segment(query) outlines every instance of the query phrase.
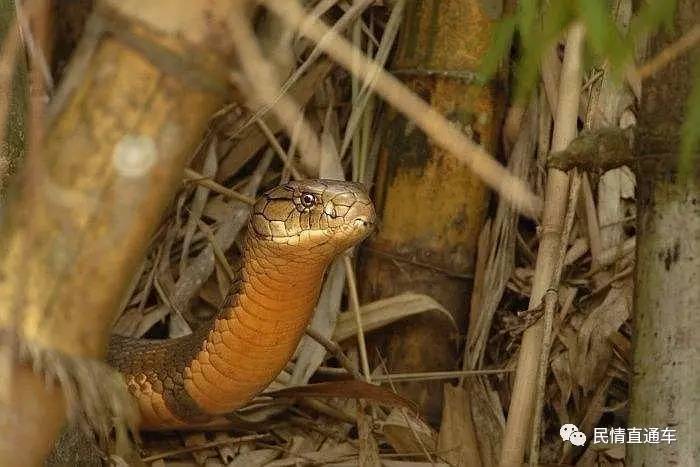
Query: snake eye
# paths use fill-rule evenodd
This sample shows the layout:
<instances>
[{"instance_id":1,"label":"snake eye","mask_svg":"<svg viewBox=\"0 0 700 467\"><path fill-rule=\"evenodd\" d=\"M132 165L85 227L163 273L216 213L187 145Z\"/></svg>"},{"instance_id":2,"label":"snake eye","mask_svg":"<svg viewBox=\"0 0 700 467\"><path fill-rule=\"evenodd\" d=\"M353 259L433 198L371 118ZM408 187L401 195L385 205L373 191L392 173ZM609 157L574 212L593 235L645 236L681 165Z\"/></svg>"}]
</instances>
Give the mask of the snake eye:
<instances>
[{"instance_id":1,"label":"snake eye","mask_svg":"<svg viewBox=\"0 0 700 467\"><path fill-rule=\"evenodd\" d=\"M316 199L314 195L310 193L303 193L301 197L301 203L305 208L309 208L313 207L316 203Z\"/></svg>"}]
</instances>

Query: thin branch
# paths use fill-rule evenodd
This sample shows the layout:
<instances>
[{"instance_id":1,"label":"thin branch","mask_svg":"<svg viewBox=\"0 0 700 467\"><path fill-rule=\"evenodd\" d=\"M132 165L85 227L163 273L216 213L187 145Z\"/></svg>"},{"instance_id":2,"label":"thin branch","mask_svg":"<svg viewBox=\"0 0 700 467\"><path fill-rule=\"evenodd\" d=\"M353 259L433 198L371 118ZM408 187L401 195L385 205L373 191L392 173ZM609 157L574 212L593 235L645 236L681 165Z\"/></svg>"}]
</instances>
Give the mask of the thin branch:
<instances>
[{"instance_id":1,"label":"thin branch","mask_svg":"<svg viewBox=\"0 0 700 467\"><path fill-rule=\"evenodd\" d=\"M223 445L247 443L259 441L272 438L272 435L268 434L256 434L233 438L228 437L200 444L195 446L191 446L179 449L162 452L148 457L142 458L141 461L146 463L170 457L178 456L182 454L190 453L219 446Z\"/></svg>"},{"instance_id":2,"label":"thin branch","mask_svg":"<svg viewBox=\"0 0 700 467\"><path fill-rule=\"evenodd\" d=\"M251 197L225 187L211 179L187 167L184 172L185 178L224 196L240 201L249 205L253 205L255 203L255 199Z\"/></svg>"},{"instance_id":3,"label":"thin branch","mask_svg":"<svg viewBox=\"0 0 700 467\"><path fill-rule=\"evenodd\" d=\"M293 99L286 95L280 95L280 85L276 77L276 70L264 57L248 19L245 15L244 0L238 0L239 6L235 8L230 18L232 39L236 45L241 66L245 74L246 84L251 87L255 96L253 100L259 102L263 105L270 105L272 111L290 136L293 133L296 125L299 125L300 138L298 143L300 151L310 158L321 153L321 148L315 133L304 117L301 109ZM279 99L275 100L278 95Z\"/></svg>"},{"instance_id":4,"label":"thin branch","mask_svg":"<svg viewBox=\"0 0 700 467\"><path fill-rule=\"evenodd\" d=\"M327 338L310 326L306 330L306 334L327 350L331 354L336 358L343 368L355 378L358 379L362 379L362 377L353 363L345 354L337 343Z\"/></svg>"},{"instance_id":5,"label":"thin branch","mask_svg":"<svg viewBox=\"0 0 700 467\"><path fill-rule=\"evenodd\" d=\"M700 25L696 25L674 42L672 43L642 65L636 69L636 74L642 80L650 77L668 65L669 63L688 51L700 42Z\"/></svg>"},{"instance_id":6,"label":"thin branch","mask_svg":"<svg viewBox=\"0 0 700 467\"><path fill-rule=\"evenodd\" d=\"M195 220L199 228L206 236L213 249L214 254L227 275L230 282L231 283L235 282L237 278L227 259L225 254L218 244L210 227L200 219Z\"/></svg>"},{"instance_id":7,"label":"thin branch","mask_svg":"<svg viewBox=\"0 0 700 467\"><path fill-rule=\"evenodd\" d=\"M428 372L403 373L380 375L374 375L371 379L375 382L398 382L421 381L456 379L462 378L466 376L475 376L510 373L515 372L515 368L507 368L505 369L493 369L471 370L444 371Z\"/></svg>"},{"instance_id":8,"label":"thin branch","mask_svg":"<svg viewBox=\"0 0 700 467\"><path fill-rule=\"evenodd\" d=\"M318 44L311 52L306 59L292 74L281 87L279 91L269 103L264 105L254 113L234 135L235 136L251 125L254 121L262 118L289 90L294 84L316 61L323 53ZM353 3L351 7L346 11L340 19L333 24L332 29L339 33L344 31L374 0L362 0ZM331 8L332 4L338 3L336 1L326 2L324 6L320 4L310 13L310 17L317 18Z\"/></svg>"},{"instance_id":9,"label":"thin branch","mask_svg":"<svg viewBox=\"0 0 700 467\"><path fill-rule=\"evenodd\" d=\"M537 217L541 207L541 200L533 194L525 182L513 176L481 147L472 141L436 110L409 89L396 78L359 52L346 40L331 30L320 21L308 17L295 2L282 2L271 0L263 0L264 4L292 27L298 28L300 33L316 41L321 49L364 82L373 87L374 91L418 126L441 147L466 164L489 186L527 215ZM374 82L369 81L374 75Z\"/></svg>"},{"instance_id":10,"label":"thin branch","mask_svg":"<svg viewBox=\"0 0 700 467\"><path fill-rule=\"evenodd\" d=\"M371 383L371 377L363 328L355 275L350 256L346 255L343 258L346 271L346 275L348 284L350 302L351 308L356 320L358 345L359 349L361 362L365 380Z\"/></svg>"},{"instance_id":11,"label":"thin branch","mask_svg":"<svg viewBox=\"0 0 700 467\"><path fill-rule=\"evenodd\" d=\"M262 118L255 121L259 128L268 139L272 147L281 160L283 161L285 168L289 170L295 180L301 180L305 178L293 164L290 158L278 142L276 137L269 127Z\"/></svg>"}]
</instances>

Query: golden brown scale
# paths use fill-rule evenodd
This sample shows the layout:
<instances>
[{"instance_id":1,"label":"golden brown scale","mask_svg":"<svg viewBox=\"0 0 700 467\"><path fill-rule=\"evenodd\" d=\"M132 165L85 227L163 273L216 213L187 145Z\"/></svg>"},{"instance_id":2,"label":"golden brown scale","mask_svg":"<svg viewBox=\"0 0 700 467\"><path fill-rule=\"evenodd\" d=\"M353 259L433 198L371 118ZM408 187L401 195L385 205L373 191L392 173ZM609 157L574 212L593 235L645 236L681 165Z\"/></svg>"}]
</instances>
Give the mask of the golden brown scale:
<instances>
[{"instance_id":1,"label":"golden brown scale","mask_svg":"<svg viewBox=\"0 0 700 467\"><path fill-rule=\"evenodd\" d=\"M189 421L205 420L213 415L228 413L242 406L260 392L279 374L291 357L313 313L326 268L335 257L367 236L373 227L375 214L371 201L362 187L356 183L324 180L308 180L279 186L267 192L254 205L244 246L241 280L236 293L206 329L185 337L163 341L138 340L115 336L110 346L108 360L124 374L129 390L138 401L144 427L174 427Z\"/></svg>"}]
</instances>

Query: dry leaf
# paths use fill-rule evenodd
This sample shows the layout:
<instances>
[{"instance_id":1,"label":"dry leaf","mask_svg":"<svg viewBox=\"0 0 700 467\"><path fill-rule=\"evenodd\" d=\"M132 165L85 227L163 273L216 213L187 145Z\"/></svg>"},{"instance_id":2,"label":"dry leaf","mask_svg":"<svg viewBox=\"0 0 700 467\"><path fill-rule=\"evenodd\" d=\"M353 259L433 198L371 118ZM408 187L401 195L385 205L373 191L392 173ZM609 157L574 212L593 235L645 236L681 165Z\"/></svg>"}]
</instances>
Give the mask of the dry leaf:
<instances>
[{"instance_id":1,"label":"dry leaf","mask_svg":"<svg viewBox=\"0 0 700 467\"><path fill-rule=\"evenodd\" d=\"M452 316L445 308L432 298L424 294L405 293L389 298L376 301L360 306L362 326L365 333L381 328L394 322L408 317L428 311L436 311L447 319L457 330L457 326ZM333 339L338 342L345 340L356 335L357 329L354 314L348 311L340 314L337 321Z\"/></svg>"},{"instance_id":2,"label":"dry leaf","mask_svg":"<svg viewBox=\"0 0 700 467\"><path fill-rule=\"evenodd\" d=\"M458 467L465 467L470 466L481 467L482 465L475 433L475 428L472 418L469 395L463 388L445 384L443 388L443 409L441 425L438 441L438 450L441 454L441 457L452 465Z\"/></svg>"},{"instance_id":3,"label":"dry leaf","mask_svg":"<svg viewBox=\"0 0 700 467\"><path fill-rule=\"evenodd\" d=\"M282 452L275 449L261 449L259 450L251 451L237 456L234 460L227 465L227 467L261 467L280 456Z\"/></svg>"},{"instance_id":4,"label":"dry leaf","mask_svg":"<svg viewBox=\"0 0 700 467\"><path fill-rule=\"evenodd\" d=\"M405 408L417 413L417 407L413 402L393 392L378 386L357 380L349 380L345 381L326 382L268 392L266 396L281 398L312 397L325 398L342 398L365 399L387 406L394 407Z\"/></svg>"},{"instance_id":5,"label":"dry leaf","mask_svg":"<svg viewBox=\"0 0 700 467\"><path fill-rule=\"evenodd\" d=\"M632 284L630 278L621 283L619 287L611 288L602 303L589 314L581 326L577 340L578 353L575 368L575 376L579 385L587 392L598 385L604 376L610 359L612 355L612 345L609 339L630 316L632 300Z\"/></svg>"},{"instance_id":6,"label":"dry leaf","mask_svg":"<svg viewBox=\"0 0 700 467\"><path fill-rule=\"evenodd\" d=\"M431 427L421 420L403 409L393 409L385 421L381 423L381 431L386 436L387 440L397 453L411 453L427 451L433 452L437 444L437 434Z\"/></svg>"}]
</instances>

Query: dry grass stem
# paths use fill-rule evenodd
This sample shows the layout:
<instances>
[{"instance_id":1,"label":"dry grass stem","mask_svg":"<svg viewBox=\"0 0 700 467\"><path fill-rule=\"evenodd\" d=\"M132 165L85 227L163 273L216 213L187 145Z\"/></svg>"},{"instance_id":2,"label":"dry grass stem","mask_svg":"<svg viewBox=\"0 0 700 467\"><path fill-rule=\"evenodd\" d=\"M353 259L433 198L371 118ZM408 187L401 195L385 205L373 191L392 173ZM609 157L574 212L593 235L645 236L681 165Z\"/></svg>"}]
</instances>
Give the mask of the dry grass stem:
<instances>
[{"instance_id":1,"label":"dry grass stem","mask_svg":"<svg viewBox=\"0 0 700 467\"><path fill-rule=\"evenodd\" d=\"M320 21L309 18L295 2L280 2L265 0L265 5L291 26L299 29L300 33L316 41L321 49L364 82L370 82L370 77L376 76L372 85L375 92L415 123L440 146L468 165L485 183L527 215L533 217L537 216L541 207L541 200L533 194L523 181L513 176L481 147L473 142L454 126L441 114L420 98L397 79L360 53L346 40L334 33Z\"/></svg>"},{"instance_id":2,"label":"dry grass stem","mask_svg":"<svg viewBox=\"0 0 700 467\"><path fill-rule=\"evenodd\" d=\"M256 202L254 198L237 192L221 185L210 178L203 175L189 168L186 168L184 173L186 179L194 182L226 197L240 201L249 205L252 205Z\"/></svg>"},{"instance_id":3,"label":"dry grass stem","mask_svg":"<svg viewBox=\"0 0 700 467\"><path fill-rule=\"evenodd\" d=\"M442 380L464 378L462 377L509 373L516 370L507 368L509 369L492 369L470 370L447 371L429 372L405 373L401 373L378 375L373 375L372 382L397 382L420 381Z\"/></svg>"},{"instance_id":4,"label":"dry grass stem","mask_svg":"<svg viewBox=\"0 0 700 467\"><path fill-rule=\"evenodd\" d=\"M278 93L271 99L269 103L264 105L253 114L247 122L243 125L239 131L242 131L271 110L288 91L315 62L323 54L323 50L317 44L304 62L297 68L281 87ZM361 0L354 3L332 27L335 32L340 33L344 31L364 10L374 2L374 0ZM335 4L338 3L338 0L328 0L320 3L309 15L310 18L318 18Z\"/></svg>"},{"instance_id":5,"label":"dry grass stem","mask_svg":"<svg viewBox=\"0 0 700 467\"><path fill-rule=\"evenodd\" d=\"M233 283L237 278L227 259L224 251L220 248L210 227L201 220L197 219L197 225L201 231L205 234L209 242L212 247L217 260L226 273L230 283Z\"/></svg>"},{"instance_id":6,"label":"dry grass stem","mask_svg":"<svg viewBox=\"0 0 700 467\"><path fill-rule=\"evenodd\" d=\"M340 346L336 343L317 332L312 327L307 327L306 334L308 335L321 345L331 354L335 357L344 369L356 379L362 379L362 377L354 364L345 354Z\"/></svg>"},{"instance_id":7,"label":"dry grass stem","mask_svg":"<svg viewBox=\"0 0 700 467\"><path fill-rule=\"evenodd\" d=\"M588 236L588 240L592 258L591 263L591 269L596 268L601 253L603 249L602 244L600 229L598 221L598 213L596 208L592 190L588 177L585 173L583 176L583 198L585 210L585 219Z\"/></svg>"},{"instance_id":8,"label":"dry grass stem","mask_svg":"<svg viewBox=\"0 0 700 467\"><path fill-rule=\"evenodd\" d=\"M170 457L174 457L186 453L191 453L196 451L228 444L232 445L251 442L269 440L273 438L271 434L256 434L234 438L223 438L193 446L174 450L167 451L154 455L142 458L141 462L151 462Z\"/></svg>"},{"instance_id":9,"label":"dry grass stem","mask_svg":"<svg viewBox=\"0 0 700 467\"><path fill-rule=\"evenodd\" d=\"M503 296L508 280L512 275L515 250L518 215L509 203L500 200L488 238L479 238L479 256L484 256L485 263L483 272L478 269L474 287L477 296L472 299L470 310L470 332L468 336L466 353L463 364L465 370L478 368L483 361L485 354L494 316ZM536 143L538 120L537 102L533 100L528 106L508 162L508 167L516 177L525 179L530 171L533 160L532 156ZM482 255L482 245L485 249Z\"/></svg>"},{"instance_id":10,"label":"dry grass stem","mask_svg":"<svg viewBox=\"0 0 700 467\"><path fill-rule=\"evenodd\" d=\"M305 178L294 165L291 159L280 145L276 137L265 122L261 119L257 119L256 123L260 129L265 135L267 137L270 144L284 164L284 169L289 170L292 176L296 180L301 180ZM298 132L298 124L290 135Z\"/></svg>"},{"instance_id":11,"label":"dry grass stem","mask_svg":"<svg viewBox=\"0 0 700 467\"><path fill-rule=\"evenodd\" d=\"M367 382L371 382L371 375L368 358L360 308L355 274L351 258L347 255L343 257L346 274L351 309L355 317L357 328L357 334L358 346L360 353L360 358L364 377Z\"/></svg>"},{"instance_id":12,"label":"dry grass stem","mask_svg":"<svg viewBox=\"0 0 700 467\"><path fill-rule=\"evenodd\" d=\"M244 10L242 0L238 0L241 4L232 15L232 38L236 44L241 66L245 74L245 82L253 91L255 95L255 100L263 104L273 105L272 109L275 115L290 135L295 131L295 125L299 126L300 137L298 141L299 150L310 158L321 153L319 141L311 127L306 121L300 108L290 96L280 95L276 102L274 97L279 95L280 86L276 78L277 72L262 54L253 30L247 17L243 14Z\"/></svg>"}]
</instances>

